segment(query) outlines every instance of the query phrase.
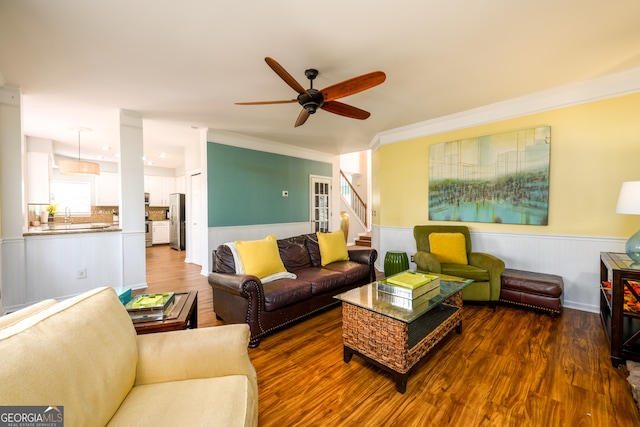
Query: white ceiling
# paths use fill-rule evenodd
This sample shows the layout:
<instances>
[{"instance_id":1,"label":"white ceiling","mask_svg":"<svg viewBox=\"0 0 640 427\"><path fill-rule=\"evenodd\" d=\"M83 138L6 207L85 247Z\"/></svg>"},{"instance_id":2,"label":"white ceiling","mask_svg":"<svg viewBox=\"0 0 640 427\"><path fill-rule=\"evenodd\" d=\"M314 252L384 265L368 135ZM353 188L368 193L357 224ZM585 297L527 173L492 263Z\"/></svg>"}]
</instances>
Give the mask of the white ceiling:
<instances>
[{"instance_id":1,"label":"white ceiling","mask_svg":"<svg viewBox=\"0 0 640 427\"><path fill-rule=\"evenodd\" d=\"M233 132L333 154L365 150L378 132L625 70L640 67L640 2L636 0L399 0L329 0L310 2L295 0L135 0L0 0L0 82L21 87L24 134L54 140L56 149L77 156L77 135L68 128L83 126L94 130L82 136L82 156L99 154L101 145L118 146L119 109L139 111L144 119L145 154L160 166L176 168L183 164L184 144L197 144L200 127ZM238 106L233 102L292 99L297 95L263 62L266 55L274 58L305 87L309 87L303 70L316 67L320 73L313 86L319 89L367 72L381 70L388 76L384 84L340 100L370 112L372 117L362 122L318 110L301 128L293 126L301 107L297 104ZM169 153L169 159L158 159L159 152Z\"/></svg>"}]
</instances>

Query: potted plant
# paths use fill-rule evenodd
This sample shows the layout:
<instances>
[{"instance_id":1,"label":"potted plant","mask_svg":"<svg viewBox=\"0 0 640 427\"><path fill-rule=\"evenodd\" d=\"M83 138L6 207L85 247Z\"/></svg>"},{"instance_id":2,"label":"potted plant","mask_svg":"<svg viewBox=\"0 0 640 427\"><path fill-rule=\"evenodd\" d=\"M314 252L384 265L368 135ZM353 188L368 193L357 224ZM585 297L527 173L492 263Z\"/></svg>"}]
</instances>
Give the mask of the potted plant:
<instances>
[{"instance_id":1,"label":"potted plant","mask_svg":"<svg viewBox=\"0 0 640 427\"><path fill-rule=\"evenodd\" d=\"M45 208L48 213L48 221L49 223L53 223L54 221L54 216L57 210L58 204L59 203L51 203Z\"/></svg>"}]
</instances>

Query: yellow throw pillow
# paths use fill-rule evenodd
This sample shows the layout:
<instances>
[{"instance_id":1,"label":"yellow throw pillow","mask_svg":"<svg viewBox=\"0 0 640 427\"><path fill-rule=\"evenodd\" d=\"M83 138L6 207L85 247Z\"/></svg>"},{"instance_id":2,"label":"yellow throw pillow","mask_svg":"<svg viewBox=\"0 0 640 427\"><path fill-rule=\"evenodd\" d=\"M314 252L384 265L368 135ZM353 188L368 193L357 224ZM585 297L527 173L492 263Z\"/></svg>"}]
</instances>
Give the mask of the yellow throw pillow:
<instances>
[{"instance_id":1,"label":"yellow throw pillow","mask_svg":"<svg viewBox=\"0 0 640 427\"><path fill-rule=\"evenodd\" d=\"M264 277L277 273L286 271L280 256L275 236L272 234L261 240L247 241L236 241L235 245L243 266L244 274L253 275L261 279Z\"/></svg>"},{"instance_id":2,"label":"yellow throw pillow","mask_svg":"<svg viewBox=\"0 0 640 427\"><path fill-rule=\"evenodd\" d=\"M321 260L321 265L325 266L333 262L340 261L348 261L349 259L346 243L342 230L338 230L330 233L321 232L317 232L318 242Z\"/></svg>"},{"instance_id":3,"label":"yellow throw pillow","mask_svg":"<svg viewBox=\"0 0 640 427\"><path fill-rule=\"evenodd\" d=\"M430 251L440 263L462 264L467 265L468 263L466 249L466 243L465 236L461 233L431 233L429 236Z\"/></svg>"}]
</instances>

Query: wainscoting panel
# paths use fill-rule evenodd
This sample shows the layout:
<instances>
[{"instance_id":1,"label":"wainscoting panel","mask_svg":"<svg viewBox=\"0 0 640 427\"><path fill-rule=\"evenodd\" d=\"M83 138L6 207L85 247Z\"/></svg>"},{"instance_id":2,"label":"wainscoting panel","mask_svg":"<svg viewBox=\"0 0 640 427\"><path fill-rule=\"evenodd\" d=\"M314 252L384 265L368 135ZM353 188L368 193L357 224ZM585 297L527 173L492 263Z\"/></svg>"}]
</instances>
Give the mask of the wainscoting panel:
<instances>
[{"instance_id":1,"label":"wainscoting panel","mask_svg":"<svg viewBox=\"0 0 640 427\"><path fill-rule=\"evenodd\" d=\"M2 299L3 309L0 315L8 312L15 311L17 306L26 299L26 288L20 284L25 283L26 272L24 256L25 242L23 238L17 238L15 239L2 239L2 245L1 262L3 267L1 272L2 274Z\"/></svg>"},{"instance_id":2,"label":"wainscoting panel","mask_svg":"<svg viewBox=\"0 0 640 427\"><path fill-rule=\"evenodd\" d=\"M558 275L563 277L564 285L563 303L565 307L592 312L599 312L599 260L600 252L623 252L626 239L607 237L553 235L518 233L508 233L471 231L473 250L477 252L486 252L497 256L504 260L507 267L517 269ZM382 271L386 252L392 250L406 251L410 258L416 251L412 228L372 226L372 244L379 252L377 268ZM410 263L411 269L416 267L414 263Z\"/></svg>"}]
</instances>

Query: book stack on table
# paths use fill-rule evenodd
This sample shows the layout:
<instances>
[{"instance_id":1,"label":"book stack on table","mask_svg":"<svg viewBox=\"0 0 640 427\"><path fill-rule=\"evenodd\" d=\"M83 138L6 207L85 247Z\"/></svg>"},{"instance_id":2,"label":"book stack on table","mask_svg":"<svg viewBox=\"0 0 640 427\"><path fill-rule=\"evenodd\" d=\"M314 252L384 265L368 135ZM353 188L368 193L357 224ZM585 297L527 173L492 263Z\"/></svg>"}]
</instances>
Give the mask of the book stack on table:
<instances>
[{"instance_id":1,"label":"book stack on table","mask_svg":"<svg viewBox=\"0 0 640 427\"><path fill-rule=\"evenodd\" d=\"M418 298L425 299L430 299L440 294L440 278L434 275L427 274L409 271L406 271L389 277L384 281L377 283L377 290L381 292L412 301Z\"/></svg>"},{"instance_id":2,"label":"book stack on table","mask_svg":"<svg viewBox=\"0 0 640 427\"><path fill-rule=\"evenodd\" d=\"M169 292L167 293L143 294L133 297L125 306L133 322L151 321L162 320L171 310L175 302L175 296L174 292Z\"/></svg>"}]
</instances>

